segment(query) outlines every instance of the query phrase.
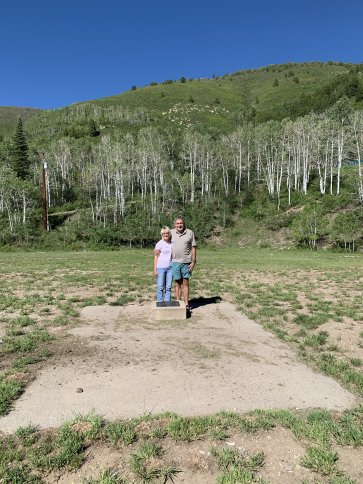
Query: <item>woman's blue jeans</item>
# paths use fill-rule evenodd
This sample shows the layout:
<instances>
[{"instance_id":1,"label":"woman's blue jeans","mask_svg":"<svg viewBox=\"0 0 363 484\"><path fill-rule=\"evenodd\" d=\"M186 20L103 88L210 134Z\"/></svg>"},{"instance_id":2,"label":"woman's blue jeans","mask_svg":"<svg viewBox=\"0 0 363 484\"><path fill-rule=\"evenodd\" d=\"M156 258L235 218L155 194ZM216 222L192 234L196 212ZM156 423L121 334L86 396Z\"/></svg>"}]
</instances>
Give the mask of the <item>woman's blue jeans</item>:
<instances>
[{"instance_id":1,"label":"woman's blue jeans","mask_svg":"<svg viewBox=\"0 0 363 484\"><path fill-rule=\"evenodd\" d=\"M172 270L171 266L167 268L157 268L157 302L163 302L164 300L167 302L171 301L171 297L172 275Z\"/></svg>"}]
</instances>

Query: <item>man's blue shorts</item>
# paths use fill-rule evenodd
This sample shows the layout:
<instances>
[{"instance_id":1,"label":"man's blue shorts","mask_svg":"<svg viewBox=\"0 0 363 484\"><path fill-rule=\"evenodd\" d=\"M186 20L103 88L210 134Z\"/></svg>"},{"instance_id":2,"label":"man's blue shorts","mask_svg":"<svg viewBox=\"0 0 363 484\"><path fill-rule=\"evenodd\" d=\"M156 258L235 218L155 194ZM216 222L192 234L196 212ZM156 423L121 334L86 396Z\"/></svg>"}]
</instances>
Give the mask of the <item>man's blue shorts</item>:
<instances>
[{"instance_id":1,"label":"man's blue shorts","mask_svg":"<svg viewBox=\"0 0 363 484\"><path fill-rule=\"evenodd\" d=\"M189 270L189 264L191 263L181 263L173 262L172 265L172 272L173 280L189 279L191 276L191 274Z\"/></svg>"}]
</instances>

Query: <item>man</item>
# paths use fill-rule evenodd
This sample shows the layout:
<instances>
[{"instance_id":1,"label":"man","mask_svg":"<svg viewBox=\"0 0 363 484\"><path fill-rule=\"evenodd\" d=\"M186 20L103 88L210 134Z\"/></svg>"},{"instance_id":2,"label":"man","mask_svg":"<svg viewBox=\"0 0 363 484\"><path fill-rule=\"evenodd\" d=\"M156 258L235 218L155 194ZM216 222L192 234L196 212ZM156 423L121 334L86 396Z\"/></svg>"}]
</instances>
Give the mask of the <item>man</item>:
<instances>
[{"instance_id":1,"label":"man","mask_svg":"<svg viewBox=\"0 0 363 484\"><path fill-rule=\"evenodd\" d=\"M196 263L196 243L194 234L191 230L186 228L184 218L180 216L175 219L174 224L175 228L171 230L172 238L172 266L173 280L175 281L176 297L177 301L181 299L181 293L183 289L184 301L188 310L190 310L189 301L189 280Z\"/></svg>"}]
</instances>

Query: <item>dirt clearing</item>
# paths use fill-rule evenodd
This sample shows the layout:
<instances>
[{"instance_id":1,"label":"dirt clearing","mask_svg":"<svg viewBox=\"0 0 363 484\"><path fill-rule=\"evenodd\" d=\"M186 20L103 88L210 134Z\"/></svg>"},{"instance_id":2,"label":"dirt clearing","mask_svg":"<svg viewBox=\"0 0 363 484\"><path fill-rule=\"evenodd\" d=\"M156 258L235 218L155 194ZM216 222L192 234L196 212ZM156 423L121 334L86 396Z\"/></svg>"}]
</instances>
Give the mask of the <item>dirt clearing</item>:
<instances>
[{"instance_id":1,"label":"dirt clearing","mask_svg":"<svg viewBox=\"0 0 363 484\"><path fill-rule=\"evenodd\" d=\"M322 408L340 410L357 404L356 398L332 379L317 373L297 360L295 353L284 343L255 323L237 312L230 303L223 301L216 304L205 304L195 308L190 319L183 321L154 321L150 319L150 305L129 305L124 307L102 306L87 307L82 310L83 325L69 331L62 356L40 372L37 378L17 401L13 411L0 419L0 429L11 433L21 426L31 424L43 427L56 427L77 414L84 414L93 411L109 420L170 411L186 416L213 414L221 410L245 412L258 408Z\"/></svg>"}]
</instances>

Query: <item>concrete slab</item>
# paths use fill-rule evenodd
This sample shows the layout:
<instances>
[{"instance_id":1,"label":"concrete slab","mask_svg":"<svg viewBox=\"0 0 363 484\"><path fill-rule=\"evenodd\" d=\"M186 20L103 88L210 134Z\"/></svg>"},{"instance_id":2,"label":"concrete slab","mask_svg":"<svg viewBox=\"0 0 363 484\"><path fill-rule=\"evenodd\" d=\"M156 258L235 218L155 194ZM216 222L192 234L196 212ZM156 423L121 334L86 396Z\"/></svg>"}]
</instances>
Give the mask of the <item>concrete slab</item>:
<instances>
[{"instance_id":1,"label":"concrete slab","mask_svg":"<svg viewBox=\"0 0 363 484\"><path fill-rule=\"evenodd\" d=\"M152 318L155 320L183 320L187 319L186 304L182 301L172 301L171 305L156 303L158 302L152 302L151 306Z\"/></svg>"},{"instance_id":2,"label":"concrete slab","mask_svg":"<svg viewBox=\"0 0 363 484\"><path fill-rule=\"evenodd\" d=\"M12 412L0 418L0 432L11 432L31 424L45 428L58 426L77 415L86 415L92 411L108 420L138 417L145 414L156 414L169 411L187 416L198 415L211 415L222 410L245 413L257 409L283 408L288 409L302 409L323 408L340 411L359 404L359 399L340 386L338 382L307 367L289 346L240 313L227 301L193 307L193 316L185 321L151 321L151 304L119 306L117 313L113 306L98 306L81 309L82 325L68 330L70 338L64 338L62 344L74 342L69 353L66 346L62 346L62 354L46 362L37 377L15 403Z\"/></svg>"}]
</instances>

